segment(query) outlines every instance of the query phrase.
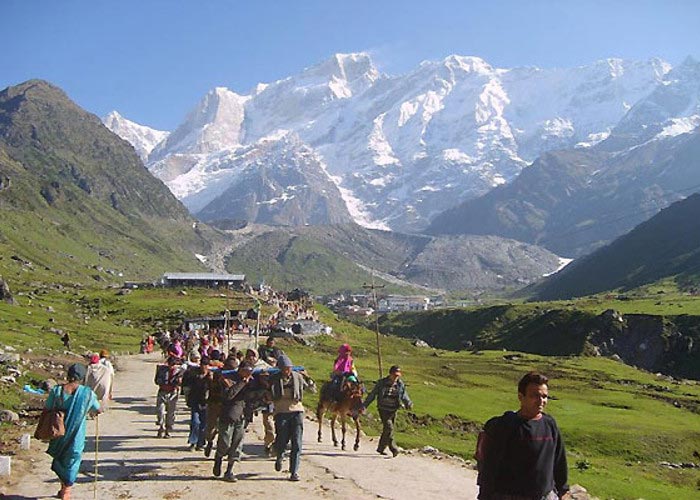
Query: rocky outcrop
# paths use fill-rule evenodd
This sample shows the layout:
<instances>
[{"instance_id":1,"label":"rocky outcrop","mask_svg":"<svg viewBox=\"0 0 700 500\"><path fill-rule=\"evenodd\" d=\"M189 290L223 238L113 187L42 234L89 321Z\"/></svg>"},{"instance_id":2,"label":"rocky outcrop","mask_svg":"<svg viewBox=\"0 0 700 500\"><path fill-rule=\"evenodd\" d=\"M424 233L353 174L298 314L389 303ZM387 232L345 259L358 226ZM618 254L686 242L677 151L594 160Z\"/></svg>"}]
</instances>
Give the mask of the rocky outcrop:
<instances>
[{"instance_id":1,"label":"rocky outcrop","mask_svg":"<svg viewBox=\"0 0 700 500\"><path fill-rule=\"evenodd\" d=\"M17 303L16 299L12 295L8 284L7 284L0 275L0 301L7 303L11 305L16 305Z\"/></svg>"},{"instance_id":2,"label":"rocky outcrop","mask_svg":"<svg viewBox=\"0 0 700 500\"><path fill-rule=\"evenodd\" d=\"M606 356L617 355L624 362L647 370L681 377L700 378L699 364L700 350L699 346L700 318L687 316L666 316L635 314L622 315L614 310L608 310L599 316L599 329L591 334L588 341L594 348L594 353Z\"/></svg>"}]
</instances>

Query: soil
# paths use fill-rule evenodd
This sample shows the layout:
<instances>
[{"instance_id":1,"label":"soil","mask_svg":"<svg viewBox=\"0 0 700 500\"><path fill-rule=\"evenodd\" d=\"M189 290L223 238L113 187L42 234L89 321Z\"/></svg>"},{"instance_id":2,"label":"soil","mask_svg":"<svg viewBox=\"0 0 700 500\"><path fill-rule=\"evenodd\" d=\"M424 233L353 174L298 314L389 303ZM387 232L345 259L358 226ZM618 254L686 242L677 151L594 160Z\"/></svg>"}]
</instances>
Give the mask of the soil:
<instances>
[{"instance_id":1,"label":"soil","mask_svg":"<svg viewBox=\"0 0 700 500\"><path fill-rule=\"evenodd\" d=\"M316 443L317 423L306 420L299 482L288 482L289 472L274 472L274 460L265 456L262 441L262 427L258 418L251 425L245 438L244 459L234 468L239 482L231 483L212 477L213 459L204 457L202 452L188 451L187 440L189 415L183 401L180 405L175 430L171 439L158 439L156 435L154 369L161 358L159 354L120 357L112 407L97 419L88 422L88 440L78 481L73 489L73 499L159 499L202 498L213 494L243 494L290 498L326 498L345 499L476 498L477 490L474 470L462 462L441 456L426 456L419 453L403 454L394 459L375 453L376 441L363 436L359 452L352 451L352 437L348 436L348 452L332 446L330 439L330 429L324 428L324 443ZM8 499L51 498L59 488L58 480L50 469L50 457L43 452L47 445L33 440L31 450L19 452L13 458L13 475L0 484L0 497ZM99 437L96 442L95 435L99 426Z\"/></svg>"}]
</instances>

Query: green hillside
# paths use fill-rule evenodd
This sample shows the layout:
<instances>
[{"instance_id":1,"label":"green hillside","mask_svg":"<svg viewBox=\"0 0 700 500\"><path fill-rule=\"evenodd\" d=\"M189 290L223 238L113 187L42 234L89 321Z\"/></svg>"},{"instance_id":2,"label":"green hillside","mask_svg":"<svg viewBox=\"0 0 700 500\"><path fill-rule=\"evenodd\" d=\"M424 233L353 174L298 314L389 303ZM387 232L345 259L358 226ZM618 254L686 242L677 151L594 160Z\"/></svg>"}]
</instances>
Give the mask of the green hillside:
<instances>
[{"instance_id":1,"label":"green hillside","mask_svg":"<svg viewBox=\"0 0 700 500\"><path fill-rule=\"evenodd\" d=\"M278 230L260 235L253 241L234 250L227 258L227 268L232 272L245 271L248 282L259 283L263 281L279 289L289 289L300 287L318 294L331 293L344 290L362 290L362 285L372 282L372 273L357 266L356 261L337 250L321 244L315 239L297 235L285 230ZM375 277L376 283L386 285L388 290L396 292L413 292L410 286L393 285ZM376 264L376 260L367 260L368 266Z\"/></svg>"},{"instance_id":2,"label":"green hillside","mask_svg":"<svg viewBox=\"0 0 700 500\"><path fill-rule=\"evenodd\" d=\"M567 446L571 482L583 485L593 494L601 498L697 499L700 469L670 469L660 462L680 463L694 461L693 454L700 439L700 385L693 381L668 380L606 358L570 356L547 356L498 350L483 351L479 354L415 347L406 339L381 335L384 371L392 364L401 364L414 406L413 412L400 411L397 423L399 445L408 449L429 445L470 460L479 428L489 417L517 407L516 382L523 373L536 368L549 376L551 400L546 410L557 419ZM226 300L215 291L189 289L186 297L173 290L138 290L124 297L113 291L46 287L19 297L17 307L0 303L0 344L11 344L22 350L33 349L27 356L56 355L60 345L59 335L49 329L64 324L78 349L108 348L122 352L136 349L143 333L152 331L161 322L164 327L173 327L185 316L220 311ZM338 319L321 307L321 319L333 328L334 336L320 336L306 345L280 339L279 344L297 364L303 364L318 382L326 379L339 343L351 343L360 375L369 384L378 377L375 336L373 332ZM17 393L10 393L9 385L0 387L0 403L3 407L22 408ZM364 429L376 436L381 426L373 406L363 420ZM232 307L249 307L252 301L237 294L230 299ZM317 395L308 394L305 399L308 408L314 408ZM27 382L33 377L31 369L20 382ZM373 444L362 440L363 450Z\"/></svg>"},{"instance_id":3,"label":"green hillside","mask_svg":"<svg viewBox=\"0 0 700 500\"><path fill-rule=\"evenodd\" d=\"M281 228L253 238L236 248L229 258L227 267L233 272L244 269L255 282L264 277L266 281L280 288L302 286L316 293L324 293L347 290L360 291L362 284L370 281L372 270L377 272L379 279L387 283L387 291L393 292L432 289L429 293L439 293L443 290L467 290L469 294L490 293L503 293L530 283L560 266L558 257L542 248L507 239L490 236L447 236L433 237L367 229L354 224Z\"/></svg>"},{"instance_id":4,"label":"green hillside","mask_svg":"<svg viewBox=\"0 0 700 500\"><path fill-rule=\"evenodd\" d=\"M665 315L630 312L623 314L609 308L597 308L592 304L578 304L568 308L558 302L521 305L505 305L468 309L452 309L423 312L394 313L380 317L381 332L411 339L421 339L438 348L461 350L505 349L539 354L562 356L570 355L607 356L617 355L628 364L649 370L686 378L700 379L700 316L683 314Z\"/></svg>"},{"instance_id":5,"label":"green hillside","mask_svg":"<svg viewBox=\"0 0 700 500\"><path fill-rule=\"evenodd\" d=\"M193 228L194 221L164 185L147 171L131 146L104 127L98 118L79 108L59 89L46 82L33 80L0 92L0 273L11 283L41 280L95 282L142 278L155 278L165 270L202 269L193 252L205 253L216 233L207 227Z\"/></svg>"},{"instance_id":6,"label":"green hillside","mask_svg":"<svg viewBox=\"0 0 700 500\"><path fill-rule=\"evenodd\" d=\"M624 291L671 277L687 289L700 286L700 194L693 194L684 200L677 202L607 246L571 264L561 271L525 292L539 300L563 299L593 294L609 290L619 290Z\"/></svg>"}]
</instances>

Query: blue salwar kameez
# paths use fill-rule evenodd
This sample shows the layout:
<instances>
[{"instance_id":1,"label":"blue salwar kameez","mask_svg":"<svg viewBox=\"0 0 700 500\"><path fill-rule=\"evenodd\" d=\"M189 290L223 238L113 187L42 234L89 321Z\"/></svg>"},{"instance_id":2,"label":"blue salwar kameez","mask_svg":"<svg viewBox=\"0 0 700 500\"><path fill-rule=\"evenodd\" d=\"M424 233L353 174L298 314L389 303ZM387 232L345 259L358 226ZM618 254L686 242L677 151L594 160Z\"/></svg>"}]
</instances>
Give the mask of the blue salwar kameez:
<instances>
[{"instance_id":1,"label":"blue salwar kameez","mask_svg":"<svg viewBox=\"0 0 700 500\"><path fill-rule=\"evenodd\" d=\"M76 481L80 466L86 439L86 417L89 411L97 411L100 407L96 395L89 387L80 385L76 389L73 394L68 394L63 391L61 386L54 386L49 394L46 404L46 408L53 408L54 401L58 401L56 407L64 410L65 435L50 442L47 452L53 459L51 468L57 475L64 485L71 486Z\"/></svg>"}]
</instances>

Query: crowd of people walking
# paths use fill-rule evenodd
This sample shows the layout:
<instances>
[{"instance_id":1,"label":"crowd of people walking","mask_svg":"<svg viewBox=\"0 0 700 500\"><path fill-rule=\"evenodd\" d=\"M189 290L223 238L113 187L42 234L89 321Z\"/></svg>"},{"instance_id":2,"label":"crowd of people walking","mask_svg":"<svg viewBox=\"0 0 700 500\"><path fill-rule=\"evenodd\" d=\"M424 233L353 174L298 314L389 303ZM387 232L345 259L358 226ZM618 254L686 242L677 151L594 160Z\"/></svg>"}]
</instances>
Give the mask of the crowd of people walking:
<instances>
[{"instance_id":1,"label":"crowd of people walking","mask_svg":"<svg viewBox=\"0 0 700 500\"><path fill-rule=\"evenodd\" d=\"M313 385L301 367L296 367L271 335L259 349L240 350L225 342L225 330L213 329L209 331L179 331L145 339L141 352L151 352L157 340L163 348L165 359L155 369L157 438L167 439L173 436L178 404L182 395L189 410L188 449L210 458L214 450L212 475L232 482L237 481L236 464L240 462L247 428L256 415L261 415L266 455L274 458L274 471L283 471L285 453L289 450L289 481L299 481L304 427L304 391ZM554 419L543 412L548 396L548 378L533 372L524 376L517 387L520 409L489 420L479 438L476 455L479 470L480 500L548 500L566 497L568 491L566 457L562 438ZM59 498L68 499L77 476L85 443L86 418L107 411L113 392L115 372L108 350L87 356L87 366L75 363L68 370L65 384L56 386L50 391L46 407L65 411L65 435L50 442L48 453L53 457L52 468L60 480ZM396 415L400 408L412 409L413 405L402 377L402 367L393 365L387 376L380 379L354 412L363 413L375 400L382 425L382 432L376 451L380 454L396 457L400 452L394 437ZM350 344L342 344L331 370L330 386L339 400L346 384L361 384ZM288 309L294 314L305 314L302 308Z\"/></svg>"}]
</instances>

